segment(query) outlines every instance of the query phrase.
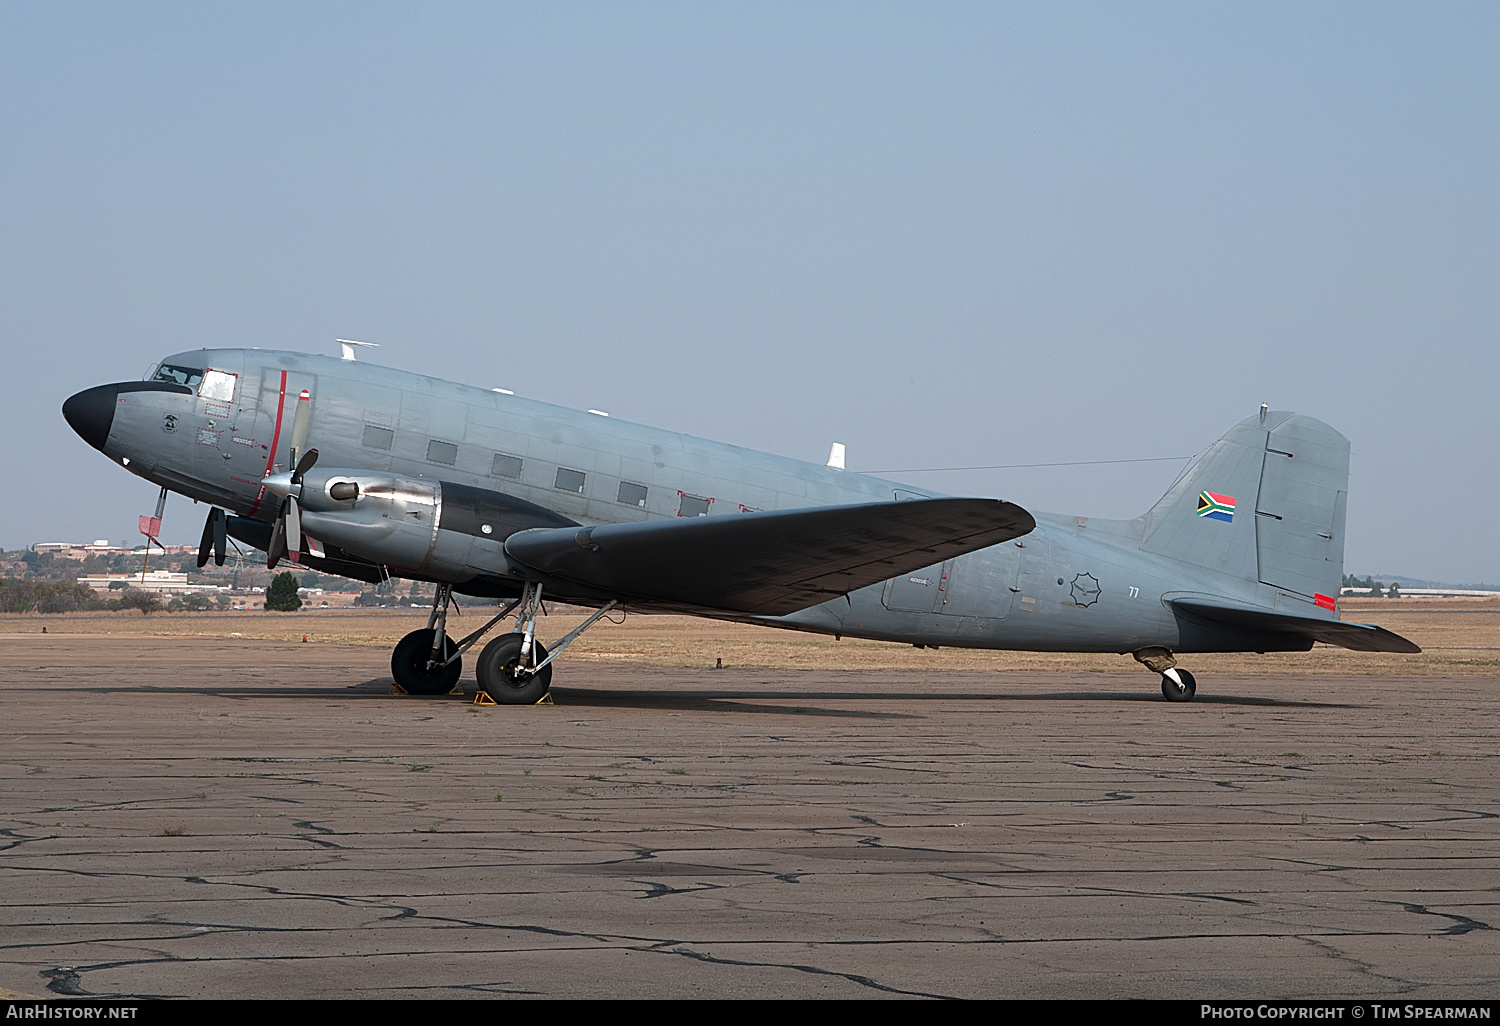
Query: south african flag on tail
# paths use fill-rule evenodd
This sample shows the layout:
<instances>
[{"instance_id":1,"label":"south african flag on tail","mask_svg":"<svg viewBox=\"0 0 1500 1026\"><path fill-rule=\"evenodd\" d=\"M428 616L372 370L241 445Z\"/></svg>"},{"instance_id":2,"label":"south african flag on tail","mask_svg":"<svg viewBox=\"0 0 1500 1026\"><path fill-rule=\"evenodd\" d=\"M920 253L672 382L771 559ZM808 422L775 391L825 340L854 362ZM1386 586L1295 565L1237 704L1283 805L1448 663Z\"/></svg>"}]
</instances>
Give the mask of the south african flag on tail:
<instances>
[{"instance_id":1,"label":"south african flag on tail","mask_svg":"<svg viewBox=\"0 0 1500 1026\"><path fill-rule=\"evenodd\" d=\"M1235 497L1205 491L1199 493L1197 509L1198 516L1232 523L1236 502Z\"/></svg>"}]
</instances>

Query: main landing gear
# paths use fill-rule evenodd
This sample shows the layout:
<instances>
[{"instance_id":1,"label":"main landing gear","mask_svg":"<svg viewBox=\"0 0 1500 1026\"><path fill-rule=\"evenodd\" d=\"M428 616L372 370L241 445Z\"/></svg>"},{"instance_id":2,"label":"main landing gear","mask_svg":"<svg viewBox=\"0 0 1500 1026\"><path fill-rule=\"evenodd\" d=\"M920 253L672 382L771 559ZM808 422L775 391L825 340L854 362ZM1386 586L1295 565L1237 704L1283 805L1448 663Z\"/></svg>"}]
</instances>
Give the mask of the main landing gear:
<instances>
[{"instance_id":1,"label":"main landing gear","mask_svg":"<svg viewBox=\"0 0 1500 1026\"><path fill-rule=\"evenodd\" d=\"M391 665L393 679L404 692L414 695L441 695L451 693L462 673L462 648L445 634L446 620L451 598L451 586L439 583L427 627L410 633L401 639L393 651Z\"/></svg>"},{"instance_id":2,"label":"main landing gear","mask_svg":"<svg viewBox=\"0 0 1500 1026\"><path fill-rule=\"evenodd\" d=\"M407 634L397 645L392 655L392 673L397 684L410 695L450 694L462 673L462 656L498 622L519 608L513 631L490 642L480 653L475 672L479 687L497 704L536 704L549 693L553 661L585 631L619 603L612 599L559 641L550 653L536 638L536 619L541 608L542 584L528 581L524 586L522 596L461 641L455 642L445 634L446 621L452 586L439 583L427 628Z\"/></svg>"},{"instance_id":3,"label":"main landing gear","mask_svg":"<svg viewBox=\"0 0 1500 1026\"><path fill-rule=\"evenodd\" d=\"M1133 652L1133 657L1149 669L1160 674L1162 679L1161 687L1164 698L1171 702L1189 702L1196 694L1196 682L1194 676L1188 671L1177 666L1175 655L1167 648L1160 646L1151 646Z\"/></svg>"}]
</instances>

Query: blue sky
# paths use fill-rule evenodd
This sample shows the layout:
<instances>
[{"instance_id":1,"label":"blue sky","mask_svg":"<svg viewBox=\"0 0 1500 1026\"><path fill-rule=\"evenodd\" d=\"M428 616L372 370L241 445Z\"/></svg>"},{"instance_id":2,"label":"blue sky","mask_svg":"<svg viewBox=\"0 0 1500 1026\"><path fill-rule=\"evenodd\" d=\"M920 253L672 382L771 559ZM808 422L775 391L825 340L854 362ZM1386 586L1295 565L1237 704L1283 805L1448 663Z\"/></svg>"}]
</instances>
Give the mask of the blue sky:
<instances>
[{"instance_id":1,"label":"blue sky","mask_svg":"<svg viewBox=\"0 0 1500 1026\"><path fill-rule=\"evenodd\" d=\"M1500 248L1499 9L1492 5L1263 4L225 5L191 4L0 6L0 339L11 371L0 410L6 479L30 497L0 517L0 545L130 535L153 490L81 444L60 418L61 399L86 385L139 376L156 357L201 345L251 345L336 353L335 336L379 341L378 361L820 462L840 439L855 470L1174 456L1198 451L1263 402L1326 419L1354 442L1346 568L1459 580L1500 580L1500 554L1483 510L1495 507ZM1135 516L1167 488L1178 466L1155 464L909 475L922 484L1088 516ZM167 540L195 540L202 508L168 504Z\"/></svg>"}]
</instances>

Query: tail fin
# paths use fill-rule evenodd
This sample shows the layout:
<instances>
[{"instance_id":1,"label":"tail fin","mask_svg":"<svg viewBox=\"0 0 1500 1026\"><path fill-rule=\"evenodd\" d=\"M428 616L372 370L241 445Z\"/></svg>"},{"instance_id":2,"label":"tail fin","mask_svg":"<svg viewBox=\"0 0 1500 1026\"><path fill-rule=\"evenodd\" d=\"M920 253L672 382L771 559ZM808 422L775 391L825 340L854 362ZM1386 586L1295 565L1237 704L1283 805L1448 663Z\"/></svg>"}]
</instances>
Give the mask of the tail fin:
<instances>
[{"instance_id":1,"label":"tail fin","mask_svg":"<svg viewBox=\"0 0 1500 1026\"><path fill-rule=\"evenodd\" d=\"M1141 520L1141 550L1290 592L1331 610L1343 578L1343 542L1350 447L1347 439L1326 424L1309 417L1281 412L1262 413L1239 423L1209 449Z\"/></svg>"}]
</instances>

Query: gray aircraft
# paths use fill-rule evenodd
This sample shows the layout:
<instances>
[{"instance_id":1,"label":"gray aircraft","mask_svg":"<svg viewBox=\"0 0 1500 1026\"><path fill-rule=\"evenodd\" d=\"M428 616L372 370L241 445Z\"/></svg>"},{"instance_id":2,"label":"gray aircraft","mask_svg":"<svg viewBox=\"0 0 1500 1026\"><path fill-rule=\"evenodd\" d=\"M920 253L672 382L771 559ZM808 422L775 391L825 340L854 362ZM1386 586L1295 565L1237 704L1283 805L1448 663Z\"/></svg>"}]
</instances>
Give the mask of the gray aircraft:
<instances>
[{"instance_id":1,"label":"gray aircraft","mask_svg":"<svg viewBox=\"0 0 1500 1026\"><path fill-rule=\"evenodd\" d=\"M229 536L266 552L272 568L283 560L370 583L396 577L437 583L428 624L397 643L391 663L394 680L411 694L448 694L460 679L463 656L502 620L515 613L514 629L487 643L477 658L477 686L500 704L536 703L547 696L555 658L611 608L681 612L805 631L929 646L1130 654L1160 677L1167 700L1191 700L1197 682L1176 660L1178 653L1309 650L1315 641L1363 651L1418 652L1417 645L1380 627L1338 620L1350 443L1330 426L1309 417L1262 408L1209 447L1149 511L1128 522L1035 513L996 499L943 497L879 478L812 464L353 360L348 343L342 359L264 350L208 349L167 356L144 380L96 386L66 399L63 416L84 440L133 474L210 505L198 559L223 564ZM547 649L536 637L543 597L596 608L594 614ZM498 614L462 640L445 633L453 593L502 600Z\"/></svg>"}]
</instances>

